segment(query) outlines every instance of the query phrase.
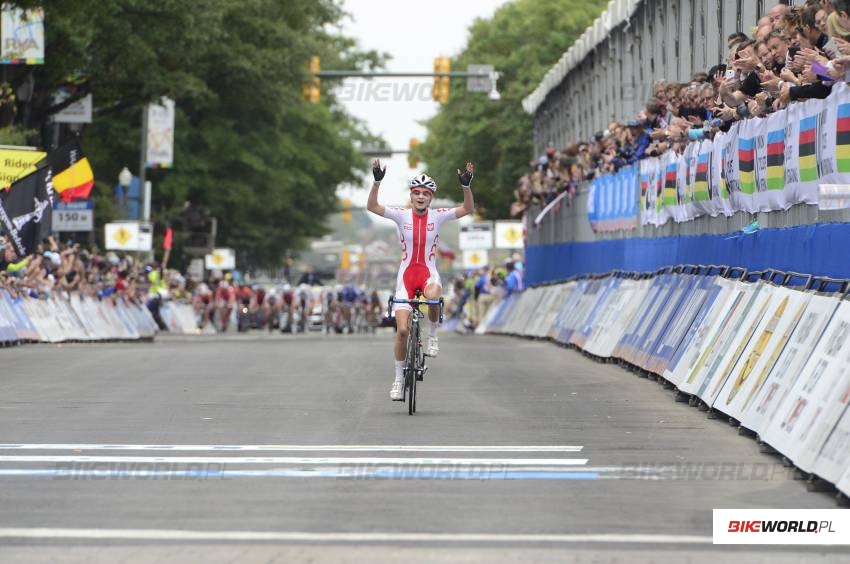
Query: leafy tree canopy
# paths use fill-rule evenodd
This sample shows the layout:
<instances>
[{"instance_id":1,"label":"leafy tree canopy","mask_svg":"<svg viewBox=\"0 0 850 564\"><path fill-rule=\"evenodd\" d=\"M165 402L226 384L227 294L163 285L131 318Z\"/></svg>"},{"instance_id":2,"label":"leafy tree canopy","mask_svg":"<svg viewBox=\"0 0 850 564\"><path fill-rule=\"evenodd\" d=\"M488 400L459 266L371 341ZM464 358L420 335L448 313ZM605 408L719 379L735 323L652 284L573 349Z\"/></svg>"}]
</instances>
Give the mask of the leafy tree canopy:
<instances>
[{"instance_id":1,"label":"leafy tree canopy","mask_svg":"<svg viewBox=\"0 0 850 564\"><path fill-rule=\"evenodd\" d=\"M484 94L467 94L464 80L453 81L449 103L441 107L437 115L426 122L428 133L426 142L419 146L418 152L439 183L456 182L451 176L453 170L467 160L476 162L476 178L474 187L478 212L489 218L507 218L515 182L526 171L532 155L533 118L522 109L521 101L535 89L547 71L605 8L608 0L517 0L502 7L488 20L478 20L470 27L470 37L465 48L452 62L452 69L463 70L470 64L492 64L501 74L498 84L502 99L498 102L489 102Z\"/></svg>"},{"instance_id":2,"label":"leafy tree canopy","mask_svg":"<svg viewBox=\"0 0 850 564\"><path fill-rule=\"evenodd\" d=\"M142 107L166 95L177 103L174 169L148 171L147 178L153 182L153 218L161 228L166 222L178 222L185 202L190 199L207 208L218 220L217 245L236 248L240 267L274 266L290 249L297 249L308 238L322 234L325 216L336 209L335 189L338 183L356 181L365 161L358 152L358 145L377 142L360 122L346 114L323 83L321 104L305 103L301 90L308 77L307 62L312 55L320 55L323 68L361 70L383 66L386 54L360 51L354 41L341 35L338 24L346 16L338 0L89 0L18 0L19 7L44 6L46 54L43 66L9 67L8 82L20 92L23 85L33 84L33 94L27 101L18 96L16 115L5 123L13 139L21 131L36 131L40 137L30 142L49 148L58 138L49 118L67 103L93 93L95 118L82 132L82 143L95 171L96 218L99 224L114 219L113 186L123 165L138 172ZM73 95L65 104L56 104L53 94L62 87ZM61 138L72 134L63 127Z\"/></svg>"}]
</instances>

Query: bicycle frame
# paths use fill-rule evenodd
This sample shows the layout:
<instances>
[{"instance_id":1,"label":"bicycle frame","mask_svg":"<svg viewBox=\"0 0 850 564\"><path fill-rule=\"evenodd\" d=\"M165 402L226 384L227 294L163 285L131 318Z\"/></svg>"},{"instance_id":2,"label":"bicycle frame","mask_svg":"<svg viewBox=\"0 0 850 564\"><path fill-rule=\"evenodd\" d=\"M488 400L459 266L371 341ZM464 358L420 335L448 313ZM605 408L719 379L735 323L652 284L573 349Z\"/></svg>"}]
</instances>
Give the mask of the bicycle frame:
<instances>
[{"instance_id":1,"label":"bicycle frame","mask_svg":"<svg viewBox=\"0 0 850 564\"><path fill-rule=\"evenodd\" d=\"M437 300L420 299L421 294L417 289L414 299L397 299L390 297L388 301L388 318L392 317L392 305L405 303L412 307L412 311L408 321L409 325L408 339L406 349L404 372L404 394L403 399L408 401L409 415L415 414L416 406L416 382L421 381L427 368L425 365L421 342L419 321L426 316L420 309L420 305L439 306L439 321L442 322L444 303L443 297Z\"/></svg>"}]
</instances>

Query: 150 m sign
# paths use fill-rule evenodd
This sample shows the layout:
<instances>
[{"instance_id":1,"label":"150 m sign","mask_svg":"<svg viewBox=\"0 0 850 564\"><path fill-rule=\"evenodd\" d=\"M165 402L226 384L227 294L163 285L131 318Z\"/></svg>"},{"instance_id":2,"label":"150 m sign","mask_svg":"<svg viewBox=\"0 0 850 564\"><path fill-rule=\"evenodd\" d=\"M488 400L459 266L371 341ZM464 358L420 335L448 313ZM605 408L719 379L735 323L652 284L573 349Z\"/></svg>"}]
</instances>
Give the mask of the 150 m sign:
<instances>
[{"instance_id":1,"label":"150 m sign","mask_svg":"<svg viewBox=\"0 0 850 564\"><path fill-rule=\"evenodd\" d=\"M93 214L92 203L89 199L66 203L57 203L53 210L52 221L52 230L58 232L70 232L89 231L93 230Z\"/></svg>"}]
</instances>

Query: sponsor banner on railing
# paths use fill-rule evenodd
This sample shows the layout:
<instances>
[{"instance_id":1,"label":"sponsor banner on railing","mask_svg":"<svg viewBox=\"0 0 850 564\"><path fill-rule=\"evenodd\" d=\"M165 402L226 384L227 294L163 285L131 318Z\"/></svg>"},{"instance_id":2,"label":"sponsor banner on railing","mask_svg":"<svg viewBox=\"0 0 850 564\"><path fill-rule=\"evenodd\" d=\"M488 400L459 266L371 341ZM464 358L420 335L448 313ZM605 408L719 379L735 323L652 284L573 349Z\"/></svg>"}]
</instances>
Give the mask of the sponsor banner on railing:
<instances>
[{"instance_id":1,"label":"sponsor banner on railing","mask_svg":"<svg viewBox=\"0 0 850 564\"><path fill-rule=\"evenodd\" d=\"M819 184L850 184L850 86L839 82L828 98L795 103L788 108L765 117L735 122L728 132L719 132L712 141L702 141L689 144L681 155L669 151L659 157L640 160L637 182L639 186L640 224L660 226L672 218L676 222L688 221L703 215L731 215L738 210L752 213L785 210L798 203L817 204ZM605 226L605 193L610 192L618 174L602 176L593 183L597 186L588 214ZM618 187L618 193L628 192L625 188Z\"/></svg>"},{"instance_id":2,"label":"sponsor banner on railing","mask_svg":"<svg viewBox=\"0 0 850 564\"><path fill-rule=\"evenodd\" d=\"M592 228L596 231L611 231L636 228L638 224L638 204L639 200L638 171L637 165L631 165L622 168L618 172L601 176L591 182L587 208L588 218Z\"/></svg>"}]
</instances>

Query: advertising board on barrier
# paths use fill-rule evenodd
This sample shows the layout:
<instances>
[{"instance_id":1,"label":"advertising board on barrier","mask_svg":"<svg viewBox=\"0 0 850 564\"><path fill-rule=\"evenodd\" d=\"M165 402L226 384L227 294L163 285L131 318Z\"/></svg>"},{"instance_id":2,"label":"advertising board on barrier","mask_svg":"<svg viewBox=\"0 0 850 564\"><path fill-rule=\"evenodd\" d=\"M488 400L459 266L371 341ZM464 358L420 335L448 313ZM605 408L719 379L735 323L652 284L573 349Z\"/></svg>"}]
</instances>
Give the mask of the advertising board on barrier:
<instances>
[{"instance_id":1,"label":"advertising board on barrier","mask_svg":"<svg viewBox=\"0 0 850 564\"><path fill-rule=\"evenodd\" d=\"M703 307L711 289L715 288L715 276L709 275L698 275L685 293L685 297L675 310L666 330L655 345L649 358L647 368L656 374L663 375L665 371L700 311Z\"/></svg>"},{"instance_id":2,"label":"advertising board on barrier","mask_svg":"<svg viewBox=\"0 0 850 564\"><path fill-rule=\"evenodd\" d=\"M666 281L659 276L648 282L649 286L646 294L642 301L640 307L627 326L614 352L614 355L626 361L631 362L636 352L636 343L642 339L645 323L647 318L655 316L655 313L660 306L660 296L666 286Z\"/></svg>"},{"instance_id":3,"label":"advertising board on barrier","mask_svg":"<svg viewBox=\"0 0 850 564\"><path fill-rule=\"evenodd\" d=\"M783 287L776 287L766 312L753 335L715 401L713 407L737 420L741 420L754 395L756 390L772 368L794 328L800 320L811 295Z\"/></svg>"},{"instance_id":4,"label":"advertising board on barrier","mask_svg":"<svg viewBox=\"0 0 850 564\"><path fill-rule=\"evenodd\" d=\"M754 284L755 288L751 299L741 312L740 316L731 324L732 330L727 333L727 338L720 345L722 353L715 357L715 362L711 365L697 393L708 405L712 405L733 368L738 361L767 309L771 297L775 288L760 281Z\"/></svg>"},{"instance_id":5,"label":"advertising board on barrier","mask_svg":"<svg viewBox=\"0 0 850 564\"><path fill-rule=\"evenodd\" d=\"M642 301L643 289L646 285L631 279L622 279L616 287L614 294L607 304L604 312L598 320L596 329L586 343L586 350L599 357L611 357L615 347L622 336L626 326L631 320L635 312L639 307Z\"/></svg>"},{"instance_id":6,"label":"advertising board on barrier","mask_svg":"<svg viewBox=\"0 0 850 564\"><path fill-rule=\"evenodd\" d=\"M649 370L654 351L667 330L670 324L677 316L685 311L683 301L690 297L690 289L697 281L697 277L692 275L672 274L669 279L665 296L661 300L660 305L655 318L648 321L643 339L639 344L634 363L643 368Z\"/></svg>"},{"instance_id":7,"label":"advertising board on barrier","mask_svg":"<svg viewBox=\"0 0 850 564\"><path fill-rule=\"evenodd\" d=\"M560 340L560 334L563 328L564 319L572 310L571 308L579 301L581 292L578 283L574 281L570 281L563 285L565 290L564 298L560 305L557 306L557 312L548 333L548 337L560 343L564 343Z\"/></svg>"},{"instance_id":8,"label":"advertising board on barrier","mask_svg":"<svg viewBox=\"0 0 850 564\"><path fill-rule=\"evenodd\" d=\"M837 306L837 300L832 297L820 295L812 295L798 324L794 329L773 368L761 384L743 418L742 423L745 427L754 431L764 438L781 405L793 387L805 365L824 332Z\"/></svg>"},{"instance_id":9,"label":"advertising board on barrier","mask_svg":"<svg viewBox=\"0 0 850 564\"><path fill-rule=\"evenodd\" d=\"M620 286L622 279L615 277L611 277L603 280L600 285L596 299L587 314L582 320L576 331L571 336L570 343L586 350L586 345L589 339L593 334L597 326L599 320L607 311L607 305L615 294Z\"/></svg>"},{"instance_id":10,"label":"advertising board on barrier","mask_svg":"<svg viewBox=\"0 0 850 564\"><path fill-rule=\"evenodd\" d=\"M679 384L679 389L687 393L698 395L709 370L709 368L726 349L730 335L734 330L735 320L743 316L742 311L750 301L754 293L752 286L739 282L734 282L735 291L727 307L722 311L722 315L713 320L705 339L698 351L698 356L692 366L688 368L686 374Z\"/></svg>"},{"instance_id":11,"label":"advertising board on barrier","mask_svg":"<svg viewBox=\"0 0 850 564\"><path fill-rule=\"evenodd\" d=\"M577 317L577 313L580 309L579 305L584 298L586 292L592 280L584 279L572 283L575 284L569 298L561 308L553 326L557 333L555 340L560 343L564 344L568 343L574 329L578 322Z\"/></svg>"},{"instance_id":12,"label":"advertising board on barrier","mask_svg":"<svg viewBox=\"0 0 850 564\"><path fill-rule=\"evenodd\" d=\"M805 442L813 435L814 427L832 399L843 393L842 381L846 379L850 346L850 303L842 301L833 315L822 336L778 410L776 416L770 423L763 437L765 441L797 464Z\"/></svg>"},{"instance_id":13,"label":"advertising board on barrier","mask_svg":"<svg viewBox=\"0 0 850 564\"><path fill-rule=\"evenodd\" d=\"M682 389L682 383L695 367L701 354L709 344L709 337L713 335L717 321L725 315L738 293L735 282L724 278L715 277L708 291L703 305L690 326L676 351L664 371L663 378Z\"/></svg>"}]
</instances>

